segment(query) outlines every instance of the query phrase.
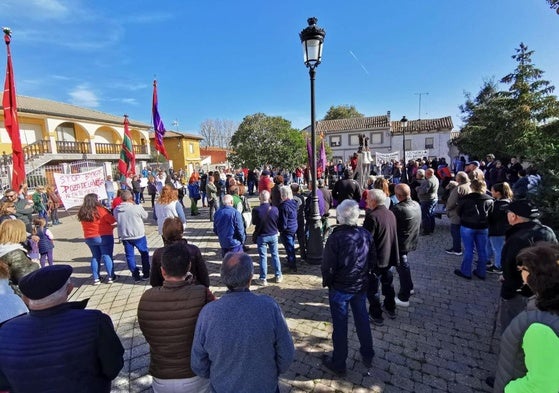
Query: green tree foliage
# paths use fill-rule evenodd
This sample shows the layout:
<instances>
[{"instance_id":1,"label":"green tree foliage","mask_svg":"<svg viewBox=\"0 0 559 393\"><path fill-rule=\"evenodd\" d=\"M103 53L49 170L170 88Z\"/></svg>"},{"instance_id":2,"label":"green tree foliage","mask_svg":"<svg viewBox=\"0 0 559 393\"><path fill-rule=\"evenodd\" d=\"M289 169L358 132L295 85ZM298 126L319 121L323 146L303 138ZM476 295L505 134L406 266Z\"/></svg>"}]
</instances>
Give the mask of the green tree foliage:
<instances>
[{"instance_id":1,"label":"green tree foliage","mask_svg":"<svg viewBox=\"0 0 559 393\"><path fill-rule=\"evenodd\" d=\"M499 96L496 82L492 80L485 81L481 89L475 98L469 93L466 93L466 102L459 107L462 114L462 120L464 125L459 136L455 142L461 152L466 153L475 158L485 157L489 153L494 153L498 157L507 156L507 149L506 132L507 122L503 99Z\"/></svg>"},{"instance_id":2,"label":"green tree foliage","mask_svg":"<svg viewBox=\"0 0 559 393\"><path fill-rule=\"evenodd\" d=\"M526 154L533 156L539 153L537 144L541 143L542 137L539 126L545 121L559 115L559 106L556 96L551 94L554 90L554 86L548 81L541 79L544 72L533 65L531 58L534 52L529 50L525 44L521 43L512 58L517 61L517 66L514 71L501 79L501 83L510 85L508 90L499 94L505 98L505 111L511 117L508 126L508 139L510 143L510 148L515 155ZM535 146L535 151L529 151Z\"/></svg>"},{"instance_id":3,"label":"green tree foliage","mask_svg":"<svg viewBox=\"0 0 559 393\"><path fill-rule=\"evenodd\" d=\"M482 157L491 152L501 159L513 156L519 156L538 167L543 178L536 201L544 214L542 220L552 226L555 230L559 230L559 145L557 141L559 136L559 103L553 94L554 88L550 82L542 79L543 71L535 67L532 61L533 52L522 42L512 57L517 64L513 72L504 77L499 81L508 88L503 91L497 91L498 86L491 82L485 82L475 99L466 93L466 103L461 106L464 124L461 134L456 143L461 151L475 157Z\"/></svg>"},{"instance_id":4,"label":"green tree foliage","mask_svg":"<svg viewBox=\"0 0 559 393\"><path fill-rule=\"evenodd\" d=\"M364 115L356 110L356 108L352 105L340 105L338 106L331 106L327 112L323 120L347 119L348 118L364 117Z\"/></svg>"},{"instance_id":5,"label":"green tree foliage","mask_svg":"<svg viewBox=\"0 0 559 393\"><path fill-rule=\"evenodd\" d=\"M277 167L292 169L306 161L305 140L303 134L291 126L291 122L281 117L271 117L259 112L245 117L231 139L231 147L233 151L228 158L235 166L254 168L266 165Z\"/></svg>"},{"instance_id":6,"label":"green tree foliage","mask_svg":"<svg viewBox=\"0 0 559 393\"><path fill-rule=\"evenodd\" d=\"M532 157L538 156L544 136L540 126L546 121L559 115L559 107L557 99L552 93L555 88L547 81L542 79L543 71L534 66L531 59L534 52L529 50L522 42L512 57L517 62L517 66L513 72L502 78L500 82L509 88L504 91L498 91L498 85L492 81L485 82L477 96L473 99L470 94L466 93L466 103L460 106L464 124L461 134L456 143L461 151L476 157L482 157L489 152L494 153L499 157L519 156Z\"/></svg>"}]
</instances>

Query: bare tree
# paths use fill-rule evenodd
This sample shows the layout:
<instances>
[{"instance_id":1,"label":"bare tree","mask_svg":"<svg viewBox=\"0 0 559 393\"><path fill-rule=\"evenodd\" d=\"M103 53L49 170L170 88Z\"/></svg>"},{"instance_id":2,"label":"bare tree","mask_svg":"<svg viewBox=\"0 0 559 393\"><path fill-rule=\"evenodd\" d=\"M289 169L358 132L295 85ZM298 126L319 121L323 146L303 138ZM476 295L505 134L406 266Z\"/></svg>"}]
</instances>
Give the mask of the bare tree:
<instances>
[{"instance_id":1,"label":"bare tree","mask_svg":"<svg viewBox=\"0 0 559 393\"><path fill-rule=\"evenodd\" d=\"M210 119L206 119L201 124L200 129L200 133L205 139L200 143L204 146L211 146L225 148L229 147L231 138L237 129L238 127L238 123L232 120Z\"/></svg>"}]
</instances>

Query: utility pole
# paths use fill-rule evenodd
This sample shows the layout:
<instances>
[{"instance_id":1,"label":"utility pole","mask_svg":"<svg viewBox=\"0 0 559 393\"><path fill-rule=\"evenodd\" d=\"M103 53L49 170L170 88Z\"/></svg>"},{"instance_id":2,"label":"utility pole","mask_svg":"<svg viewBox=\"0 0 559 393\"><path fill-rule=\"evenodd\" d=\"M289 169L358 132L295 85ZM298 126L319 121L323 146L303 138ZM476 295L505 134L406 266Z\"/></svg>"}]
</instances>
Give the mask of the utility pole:
<instances>
[{"instance_id":1,"label":"utility pole","mask_svg":"<svg viewBox=\"0 0 559 393\"><path fill-rule=\"evenodd\" d=\"M421 118L421 104L422 96L425 95L429 95L429 92L420 92L418 93L414 93L414 94L419 96L419 107L418 120L422 119Z\"/></svg>"}]
</instances>

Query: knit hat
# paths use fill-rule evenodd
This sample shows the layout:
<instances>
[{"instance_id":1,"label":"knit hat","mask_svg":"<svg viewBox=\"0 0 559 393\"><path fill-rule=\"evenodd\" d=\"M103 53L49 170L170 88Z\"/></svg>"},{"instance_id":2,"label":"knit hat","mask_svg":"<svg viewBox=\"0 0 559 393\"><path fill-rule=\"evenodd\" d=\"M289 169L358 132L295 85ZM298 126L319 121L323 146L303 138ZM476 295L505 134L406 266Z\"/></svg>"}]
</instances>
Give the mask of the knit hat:
<instances>
[{"instance_id":1,"label":"knit hat","mask_svg":"<svg viewBox=\"0 0 559 393\"><path fill-rule=\"evenodd\" d=\"M37 270L23 277L19 281L19 288L26 297L32 300L37 300L42 299L54 293L60 289L65 285L72 273L73 268L69 265L52 265Z\"/></svg>"},{"instance_id":2,"label":"knit hat","mask_svg":"<svg viewBox=\"0 0 559 393\"><path fill-rule=\"evenodd\" d=\"M480 167L480 165L479 161L471 161L466 164L468 165L474 165L478 167Z\"/></svg>"}]
</instances>

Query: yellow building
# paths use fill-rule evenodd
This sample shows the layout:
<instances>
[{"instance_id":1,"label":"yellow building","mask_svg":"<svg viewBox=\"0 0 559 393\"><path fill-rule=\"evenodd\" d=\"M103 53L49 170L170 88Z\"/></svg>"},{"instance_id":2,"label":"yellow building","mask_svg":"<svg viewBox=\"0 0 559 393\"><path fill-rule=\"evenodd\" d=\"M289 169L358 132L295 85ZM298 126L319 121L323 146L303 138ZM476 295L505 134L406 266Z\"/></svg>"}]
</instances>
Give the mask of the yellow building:
<instances>
[{"instance_id":1,"label":"yellow building","mask_svg":"<svg viewBox=\"0 0 559 393\"><path fill-rule=\"evenodd\" d=\"M183 133L172 131L166 131L163 140L164 145L167 152L169 160L172 161L172 167L176 170L185 168L188 174L192 173L194 170L198 170L201 166L200 143L204 138L199 135ZM154 143L154 135L152 132L150 136L152 148L155 151L153 147Z\"/></svg>"},{"instance_id":2,"label":"yellow building","mask_svg":"<svg viewBox=\"0 0 559 393\"><path fill-rule=\"evenodd\" d=\"M124 133L123 116L117 116L64 103L44 99L21 96L17 97L21 141L25 156L27 173L43 165L80 160L109 161L118 161ZM150 156L149 135L150 124L142 123L129 119L129 127L137 160L148 160ZM0 111L0 152L11 154L11 141L4 126L3 111Z\"/></svg>"}]
</instances>

